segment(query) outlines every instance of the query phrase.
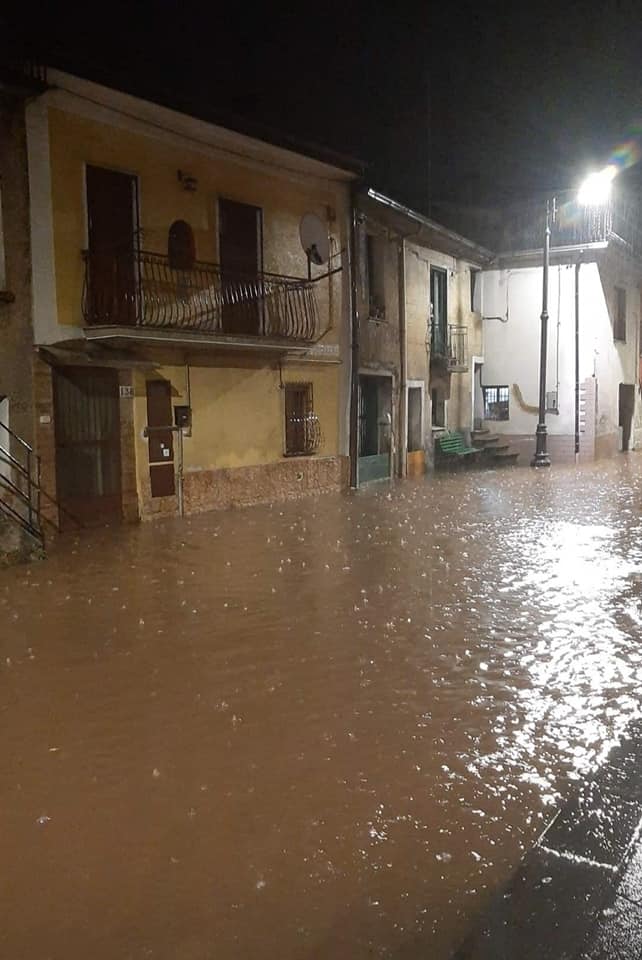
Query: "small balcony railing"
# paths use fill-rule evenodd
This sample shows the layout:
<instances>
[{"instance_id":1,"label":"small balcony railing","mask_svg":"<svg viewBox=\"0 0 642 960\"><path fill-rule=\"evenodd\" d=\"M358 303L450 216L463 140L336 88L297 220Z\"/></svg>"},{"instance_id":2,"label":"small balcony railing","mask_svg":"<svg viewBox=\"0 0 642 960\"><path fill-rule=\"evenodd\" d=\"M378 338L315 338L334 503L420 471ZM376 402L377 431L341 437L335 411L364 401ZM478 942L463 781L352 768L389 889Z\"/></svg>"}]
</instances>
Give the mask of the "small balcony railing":
<instances>
[{"instance_id":1,"label":"small balcony railing","mask_svg":"<svg viewBox=\"0 0 642 960\"><path fill-rule=\"evenodd\" d=\"M178 269L170 265L169 258L161 254L130 250L125 253L84 251L83 315L85 326L121 326L312 343L322 332L314 285L311 281L262 272L253 276L230 272L213 263L194 262L190 269Z\"/></svg>"},{"instance_id":2,"label":"small balcony railing","mask_svg":"<svg viewBox=\"0 0 642 960\"><path fill-rule=\"evenodd\" d=\"M451 372L465 372L468 368L468 347L467 343L468 333L467 327L463 325L450 325L446 327L433 325L431 332L431 363L444 366Z\"/></svg>"}]
</instances>

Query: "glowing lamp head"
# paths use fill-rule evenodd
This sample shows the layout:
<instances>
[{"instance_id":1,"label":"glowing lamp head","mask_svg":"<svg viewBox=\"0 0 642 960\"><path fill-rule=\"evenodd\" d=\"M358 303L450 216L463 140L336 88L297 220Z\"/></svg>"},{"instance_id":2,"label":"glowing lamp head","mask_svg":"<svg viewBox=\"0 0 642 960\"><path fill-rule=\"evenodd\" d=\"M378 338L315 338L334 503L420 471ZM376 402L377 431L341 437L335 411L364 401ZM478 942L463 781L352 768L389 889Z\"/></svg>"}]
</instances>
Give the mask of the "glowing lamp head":
<instances>
[{"instance_id":1,"label":"glowing lamp head","mask_svg":"<svg viewBox=\"0 0 642 960\"><path fill-rule=\"evenodd\" d=\"M581 185L578 194L578 203L585 206L597 206L606 204L610 197L612 182L618 172L618 168L614 164L610 164L599 171L594 172L588 175Z\"/></svg>"}]
</instances>

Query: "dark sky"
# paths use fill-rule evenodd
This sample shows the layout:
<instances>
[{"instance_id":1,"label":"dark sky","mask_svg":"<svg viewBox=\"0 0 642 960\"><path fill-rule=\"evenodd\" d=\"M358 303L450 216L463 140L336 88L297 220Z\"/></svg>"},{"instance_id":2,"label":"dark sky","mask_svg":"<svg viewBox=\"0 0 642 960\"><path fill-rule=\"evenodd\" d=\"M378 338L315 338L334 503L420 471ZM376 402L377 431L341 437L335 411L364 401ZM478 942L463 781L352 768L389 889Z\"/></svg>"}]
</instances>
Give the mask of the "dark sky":
<instances>
[{"instance_id":1,"label":"dark sky","mask_svg":"<svg viewBox=\"0 0 642 960\"><path fill-rule=\"evenodd\" d=\"M137 3L90 6L82 18L68 5L24 6L22 33L43 57L119 87L218 117L234 114L366 161L369 182L428 213L431 200L495 201L574 185L589 166L603 163L642 112L642 4L631 0L575 3L423 3L300 2L296 5L260 4L254 13L248 3ZM21 27L14 19L4 30Z\"/></svg>"}]
</instances>

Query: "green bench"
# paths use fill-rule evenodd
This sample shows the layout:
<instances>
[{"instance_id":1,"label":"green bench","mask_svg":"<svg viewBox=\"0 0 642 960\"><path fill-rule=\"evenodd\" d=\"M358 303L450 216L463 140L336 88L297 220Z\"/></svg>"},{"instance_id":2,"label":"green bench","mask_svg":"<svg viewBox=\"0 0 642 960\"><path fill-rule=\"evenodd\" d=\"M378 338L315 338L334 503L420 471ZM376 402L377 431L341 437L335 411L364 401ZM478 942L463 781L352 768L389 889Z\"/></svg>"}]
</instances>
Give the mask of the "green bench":
<instances>
[{"instance_id":1,"label":"green bench","mask_svg":"<svg viewBox=\"0 0 642 960\"><path fill-rule=\"evenodd\" d=\"M436 445L436 450L438 455L437 460L447 464L462 463L473 461L477 459L477 455L481 452L478 448L467 446L463 435L457 431L450 431L437 438Z\"/></svg>"}]
</instances>

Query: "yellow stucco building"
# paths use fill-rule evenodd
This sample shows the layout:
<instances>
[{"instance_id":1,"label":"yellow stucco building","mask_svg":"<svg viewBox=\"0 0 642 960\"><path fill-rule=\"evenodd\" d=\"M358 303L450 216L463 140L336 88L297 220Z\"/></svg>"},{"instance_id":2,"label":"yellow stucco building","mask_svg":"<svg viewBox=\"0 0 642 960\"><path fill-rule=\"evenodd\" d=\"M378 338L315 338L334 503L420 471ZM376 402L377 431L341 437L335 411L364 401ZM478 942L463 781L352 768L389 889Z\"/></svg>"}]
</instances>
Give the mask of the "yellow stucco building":
<instances>
[{"instance_id":1,"label":"yellow stucco building","mask_svg":"<svg viewBox=\"0 0 642 960\"><path fill-rule=\"evenodd\" d=\"M43 457L43 483L68 513L83 521L143 517L260 501L340 486L347 481L349 368L349 284L347 256L352 169L253 138L53 70L48 91L28 106L26 120L31 196L34 338L39 355L36 383L38 447Z\"/></svg>"}]
</instances>

